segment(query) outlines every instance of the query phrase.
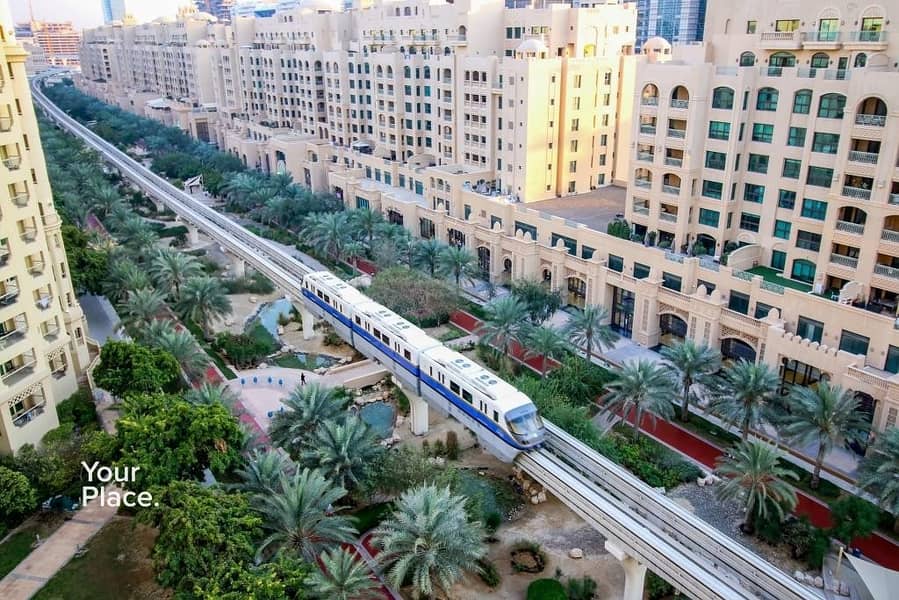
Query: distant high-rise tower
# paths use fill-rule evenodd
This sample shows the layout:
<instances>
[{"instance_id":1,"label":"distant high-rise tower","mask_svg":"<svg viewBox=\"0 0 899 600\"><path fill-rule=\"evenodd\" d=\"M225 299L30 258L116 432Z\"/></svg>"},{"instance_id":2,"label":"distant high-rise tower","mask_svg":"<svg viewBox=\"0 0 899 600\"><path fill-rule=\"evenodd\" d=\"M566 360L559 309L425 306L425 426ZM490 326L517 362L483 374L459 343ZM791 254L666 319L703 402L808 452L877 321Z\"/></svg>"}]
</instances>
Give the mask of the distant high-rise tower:
<instances>
[{"instance_id":1,"label":"distant high-rise tower","mask_svg":"<svg viewBox=\"0 0 899 600\"><path fill-rule=\"evenodd\" d=\"M104 20L105 25L114 21L124 21L126 12L125 7L125 0L101 0Z\"/></svg>"},{"instance_id":2,"label":"distant high-rise tower","mask_svg":"<svg viewBox=\"0 0 899 600\"><path fill-rule=\"evenodd\" d=\"M703 40L704 25L707 0L637 0L637 22L636 45L638 51L647 39L657 36L665 39L673 44L694 42Z\"/></svg>"},{"instance_id":3,"label":"distant high-rise tower","mask_svg":"<svg viewBox=\"0 0 899 600\"><path fill-rule=\"evenodd\" d=\"M235 5L235 0L193 0L198 10L205 12L214 16L220 21L230 21L231 15L231 8Z\"/></svg>"}]
</instances>

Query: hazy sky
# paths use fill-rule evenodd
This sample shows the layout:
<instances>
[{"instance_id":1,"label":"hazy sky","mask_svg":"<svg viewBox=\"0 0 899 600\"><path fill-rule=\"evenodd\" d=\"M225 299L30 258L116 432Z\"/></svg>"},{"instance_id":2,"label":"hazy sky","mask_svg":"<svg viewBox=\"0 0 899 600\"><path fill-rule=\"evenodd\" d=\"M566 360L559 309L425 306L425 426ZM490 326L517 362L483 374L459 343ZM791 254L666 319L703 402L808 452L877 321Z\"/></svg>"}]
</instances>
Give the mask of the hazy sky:
<instances>
[{"instance_id":1,"label":"hazy sky","mask_svg":"<svg viewBox=\"0 0 899 600\"><path fill-rule=\"evenodd\" d=\"M101 0L31 0L35 19L51 21L72 21L77 28L91 27L102 24ZM126 0L126 10L135 16L138 21L144 21L165 15L174 15L178 6L188 3L188 0ZM23 22L29 19L28 0L9 0L15 22Z\"/></svg>"}]
</instances>

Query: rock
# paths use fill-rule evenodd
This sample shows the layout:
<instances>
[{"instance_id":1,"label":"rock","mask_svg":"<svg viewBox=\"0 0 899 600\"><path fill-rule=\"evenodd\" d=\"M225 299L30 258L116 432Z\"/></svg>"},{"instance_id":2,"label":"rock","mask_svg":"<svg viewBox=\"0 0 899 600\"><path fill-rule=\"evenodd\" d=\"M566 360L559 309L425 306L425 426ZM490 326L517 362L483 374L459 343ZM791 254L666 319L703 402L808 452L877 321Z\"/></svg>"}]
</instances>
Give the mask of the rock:
<instances>
[{"instance_id":1,"label":"rock","mask_svg":"<svg viewBox=\"0 0 899 600\"><path fill-rule=\"evenodd\" d=\"M584 556L583 550L580 548L571 548L568 553L569 557L573 559L582 559Z\"/></svg>"},{"instance_id":2,"label":"rock","mask_svg":"<svg viewBox=\"0 0 899 600\"><path fill-rule=\"evenodd\" d=\"M255 304L258 302L258 298L255 296L250 296L249 299L248 299L251 304Z\"/></svg>"},{"instance_id":3,"label":"rock","mask_svg":"<svg viewBox=\"0 0 899 600\"><path fill-rule=\"evenodd\" d=\"M539 504L539 500L538 500L537 496L532 496L530 500L533 505L535 505Z\"/></svg>"},{"instance_id":4,"label":"rock","mask_svg":"<svg viewBox=\"0 0 899 600\"><path fill-rule=\"evenodd\" d=\"M522 482L522 489L526 491L531 487L531 482L532 481L526 480Z\"/></svg>"},{"instance_id":5,"label":"rock","mask_svg":"<svg viewBox=\"0 0 899 600\"><path fill-rule=\"evenodd\" d=\"M704 487L706 484L706 480L704 477L701 477L697 478L696 483L699 487Z\"/></svg>"},{"instance_id":6,"label":"rock","mask_svg":"<svg viewBox=\"0 0 899 600\"><path fill-rule=\"evenodd\" d=\"M666 494L666 489L663 487L656 487L658 488L653 488L654 491L659 494L664 495Z\"/></svg>"},{"instance_id":7,"label":"rock","mask_svg":"<svg viewBox=\"0 0 899 600\"><path fill-rule=\"evenodd\" d=\"M800 582L804 582L805 577L803 572L802 572L798 570L794 571L793 575L796 580Z\"/></svg>"},{"instance_id":8,"label":"rock","mask_svg":"<svg viewBox=\"0 0 899 600\"><path fill-rule=\"evenodd\" d=\"M264 369L268 368L268 367L267 363L263 362L264 363L260 363L258 366L259 369Z\"/></svg>"},{"instance_id":9,"label":"rock","mask_svg":"<svg viewBox=\"0 0 899 600\"><path fill-rule=\"evenodd\" d=\"M401 415L400 415L396 417L396 425L398 426L402 425L405 421L405 417Z\"/></svg>"},{"instance_id":10,"label":"rock","mask_svg":"<svg viewBox=\"0 0 899 600\"><path fill-rule=\"evenodd\" d=\"M814 579L814 585L816 588L823 589L824 585L824 581L822 576L816 576Z\"/></svg>"},{"instance_id":11,"label":"rock","mask_svg":"<svg viewBox=\"0 0 899 600\"><path fill-rule=\"evenodd\" d=\"M546 502L547 500L547 495L545 491L541 491L537 496L540 503Z\"/></svg>"},{"instance_id":12,"label":"rock","mask_svg":"<svg viewBox=\"0 0 899 600\"><path fill-rule=\"evenodd\" d=\"M284 327L279 325L276 330L279 336L284 334Z\"/></svg>"},{"instance_id":13,"label":"rock","mask_svg":"<svg viewBox=\"0 0 899 600\"><path fill-rule=\"evenodd\" d=\"M845 581L839 581L839 588L838 593L842 596L850 596L850 591L848 583Z\"/></svg>"}]
</instances>

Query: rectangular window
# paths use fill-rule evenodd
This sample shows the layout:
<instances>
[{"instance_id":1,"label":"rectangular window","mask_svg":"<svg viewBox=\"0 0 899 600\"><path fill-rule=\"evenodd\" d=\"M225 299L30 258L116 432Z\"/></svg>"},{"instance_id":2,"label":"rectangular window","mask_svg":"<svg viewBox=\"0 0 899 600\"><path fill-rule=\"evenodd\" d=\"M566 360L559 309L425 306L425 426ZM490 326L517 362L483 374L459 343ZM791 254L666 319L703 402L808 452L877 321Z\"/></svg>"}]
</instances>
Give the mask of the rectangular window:
<instances>
[{"instance_id":1,"label":"rectangular window","mask_svg":"<svg viewBox=\"0 0 899 600\"><path fill-rule=\"evenodd\" d=\"M884 370L895 374L899 372L899 348L889 345L884 367Z\"/></svg>"},{"instance_id":2,"label":"rectangular window","mask_svg":"<svg viewBox=\"0 0 899 600\"><path fill-rule=\"evenodd\" d=\"M827 202L805 198L803 201L801 211L801 216L803 217L820 220L824 220L826 215L827 206Z\"/></svg>"},{"instance_id":3,"label":"rectangular window","mask_svg":"<svg viewBox=\"0 0 899 600\"><path fill-rule=\"evenodd\" d=\"M473 401L473 397L472 393L465 389L462 389L462 398L466 401L471 404Z\"/></svg>"},{"instance_id":4,"label":"rectangular window","mask_svg":"<svg viewBox=\"0 0 899 600\"><path fill-rule=\"evenodd\" d=\"M537 228L531 225L519 221L515 221L515 231L521 230L524 233L530 233L532 240L537 240Z\"/></svg>"},{"instance_id":5,"label":"rectangular window","mask_svg":"<svg viewBox=\"0 0 899 600\"><path fill-rule=\"evenodd\" d=\"M818 113L818 117L836 119L842 119L844 115L844 111L846 100L846 96L839 94L824 94L820 99Z\"/></svg>"},{"instance_id":6,"label":"rectangular window","mask_svg":"<svg viewBox=\"0 0 899 600\"><path fill-rule=\"evenodd\" d=\"M725 140L729 139L730 123L718 121L710 121L708 136L711 139Z\"/></svg>"},{"instance_id":7,"label":"rectangular window","mask_svg":"<svg viewBox=\"0 0 899 600\"><path fill-rule=\"evenodd\" d=\"M582 245L581 252L581 258L587 260L592 259L595 253L595 249L584 245Z\"/></svg>"},{"instance_id":8,"label":"rectangular window","mask_svg":"<svg viewBox=\"0 0 899 600\"><path fill-rule=\"evenodd\" d=\"M753 125L752 136L752 140L758 142L771 143L773 138L773 132L774 126L771 124L756 123Z\"/></svg>"},{"instance_id":9,"label":"rectangular window","mask_svg":"<svg viewBox=\"0 0 899 600\"><path fill-rule=\"evenodd\" d=\"M680 292L682 288L682 279L681 277L667 272L663 272L663 278L662 283L663 287L676 291Z\"/></svg>"},{"instance_id":10,"label":"rectangular window","mask_svg":"<svg viewBox=\"0 0 899 600\"><path fill-rule=\"evenodd\" d=\"M756 109L760 111L776 111L778 102L778 90L771 88L763 88L758 91Z\"/></svg>"},{"instance_id":11,"label":"rectangular window","mask_svg":"<svg viewBox=\"0 0 899 600\"><path fill-rule=\"evenodd\" d=\"M702 208L700 208L699 215L699 224L713 227L717 227L719 223L720 215L718 211Z\"/></svg>"},{"instance_id":12,"label":"rectangular window","mask_svg":"<svg viewBox=\"0 0 899 600\"><path fill-rule=\"evenodd\" d=\"M833 169L813 166L810 166L808 170L806 182L808 184L828 188L830 187L833 179Z\"/></svg>"},{"instance_id":13,"label":"rectangular window","mask_svg":"<svg viewBox=\"0 0 899 600\"><path fill-rule=\"evenodd\" d=\"M702 194L703 196L715 199L721 199L722 197L723 184L720 182L711 181L707 180L703 180L702 189Z\"/></svg>"},{"instance_id":14,"label":"rectangular window","mask_svg":"<svg viewBox=\"0 0 899 600\"><path fill-rule=\"evenodd\" d=\"M795 205L796 192L788 190L780 189L778 199L778 208L793 209Z\"/></svg>"},{"instance_id":15,"label":"rectangular window","mask_svg":"<svg viewBox=\"0 0 899 600\"><path fill-rule=\"evenodd\" d=\"M551 233L551 243L552 247L556 247L557 243L560 241L562 241L567 250L570 255L577 255L577 241L571 238L554 233Z\"/></svg>"},{"instance_id":16,"label":"rectangular window","mask_svg":"<svg viewBox=\"0 0 899 600\"><path fill-rule=\"evenodd\" d=\"M786 252L778 250L773 250L772 253L770 266L774 269L779 271L783 271L785 267L786 259Z\"/></svg>"},{"instance_id":17,"label":"rectangular window","mask_svg":"<svg viewBox=\"0 0 899 600\"><path fill-rule=\"evenodd\" d=\"M811 105L812 93L810 90L799 90L794 96L793 109L793 113L798 114L809 114Z\"/></svg>"},{"instance_id":18,"label":"rectangular window","mask_svg":"<svg viewBox=\"0 0 899 600\"><path fill-rule=\"evenodd\" d=\"M797 237L796 247L817 252L820 251L821 235L816 233L798 230Z\"/></svg>"},{"instance_id":19,"label":"rectangular window","mask_svg":"<svg viewBox=\"0 0 899 600\"><path fill-rule=\"evenodd\" d=\"M750 153L748 163L747 170L751 172L766 174L768 170L769 162L769 156Z\"/></svg>"},{"instance_id":20,"label":"rectangular window","mask_svg":"<svg viewBox=\"0 0 899 600\"><path fill-rule=\"evenodd\" d=\"M650 272L650 267L647 265L634 262L634 271L633 276L637 279L643 279L649 276Z\"/></svg>"},{"instance_id":21,"label":"rectangular window","mask_svg":"<svg viewBox=\"0 0 899 600\"><path fill-rule=\"evenodd\" d=\"M787 145L795 147L803 147L805 143L806 133L806 128L800 127L790 127L788 132Z\"/></svg>"},{"instance_id":22,"label":"rectangular window","mask_svg":"<svg viewBox=\"0 0 899 600\"><path fill-rule=\"evenodd\" d=\"M760 219L759 215L743 212L745 213L741 213L740 228L748 231L757 232L759 231L759 225Z\"/></svg>"},{"instance_id":23,"label":"rectangular window","mask_svg":"<svg viewBox=\"0 0 899 600\"><path fill-rule=\"evenodd\" d=\"M838 149L839 139L840 138L839 134L831 133L818 133L816 132L813 137L812 151L830 154L836 154Z\"/></svg>"},{"instance_id":24,"label":"rectangular window","mask_svg":"<svg viewBox=\"0 0 899 600\"><path fill-rule=\"evenodd\" d=\"M609 254L608 259L607 265L610 270L618 272L623 272L623 265L624 267L623 257L615 255Z\"/></svg>"},{"instance_id":25,"label":"rectangular window","mask_svg":"<svg viewBox=\"0 0 899 600\"><path fill-rule=\"evenodd\" d=\"M755 319L762 319L767 317L769 313L774 307L761 302L757 302L754 315Z\"/></svg>"},{"instance_id":26,"label":"rectangular window","mask_svg":"<svg viewBox=\"0 0 899 600\"><path fill-rule=\"evenodd\" d=\"M748 295L732 290L729 297L728 306L729 309L746 315L748 314L750 298Z\"/></svg>"},{"instance_id":27,"label":"rectangular window","mask_svg":"<svg viewBox=\"0 0 899 600\"><path fill-rule=\"evenodd\" d=\"M705 167L713 169L722 170L726 169L726 161L727 157L726 153L710 151L706 151L705 163Z\"/></svg>"},{"instance_id":28,"label":"rectangular window","mask_svg":"<svg viewBox=\"0 0 899 600\"><path fill-rule=\"evenodd\" d=\"M800 336L801 338L820 343L822 341L823 337L824 324L819 321L800 316L798 321L796 334Z\"/></svg>"},{"instance_id":29,"label":"rectangular window","mask_svg":"<svg viewBox=\"0 0 899 600\"><path fill-rule=\"evenodd\" d=\"M801 160L795 159L784 159L783 165L782 176L788 178L797 179L800 177L801 167Z\"/></svg>"},{"instance_id":30,"label":"rectangular window","mask_svg":"<svg viewBox=\"0 0 899 600\"><path fill-rule=\"evenodd\" d=\"M452 392L458 396L460 393L461 389L459 385L451 380L450 381L450 388Z\"/></svg>"},{"instance_id":31,"label":"rectangular window","mask_svg":"<svg viewBox=\"0 0 899 600\"><path fill-rule=\"evenodd\" d=\"M865 336L843 329L840 340L839 349L853 354L864 355L866 356L869 348L869 338Z\"/></svg>"},{"instance_id":32,"label":"rectangular window","mask_svg":"<svg viewBox=\"0 0 899 600\"><path fill-rule=\"evenodd\" d=\"M774 237L785 239L789 239L791 232L791 223L788 221L776 220L773 233Z\"/></svg>"},{"instance_id":33,"label":"rectangular window","mask_svg":"<svg viewBox=\"0 0 899 600\"><path fill-rule=\"evenodd\" d=\"M762 203L764 199L765 186L746 183L744 186L744 200L749 202Z\"/></svg>"}]
</instances>

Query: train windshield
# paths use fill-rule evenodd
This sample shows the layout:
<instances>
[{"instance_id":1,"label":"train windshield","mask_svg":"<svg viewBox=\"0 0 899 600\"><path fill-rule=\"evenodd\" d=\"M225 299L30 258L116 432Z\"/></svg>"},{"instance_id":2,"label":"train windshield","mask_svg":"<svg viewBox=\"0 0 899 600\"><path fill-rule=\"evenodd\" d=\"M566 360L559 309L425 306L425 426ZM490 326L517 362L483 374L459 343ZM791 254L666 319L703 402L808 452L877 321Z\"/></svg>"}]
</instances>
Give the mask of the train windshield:
<instances>
[{"instance_id":1,"label":"train windshield","mask_svg":"<svg viewBox=\"0 0 899 600\"><path fill-rule=\"evenodd\" d=\"M544 427L542 420L534 409L529 410L510 414L507 420L510 429L513 434L519 436L528 436L543 429Z\"/></svg>"}]
</instances>

